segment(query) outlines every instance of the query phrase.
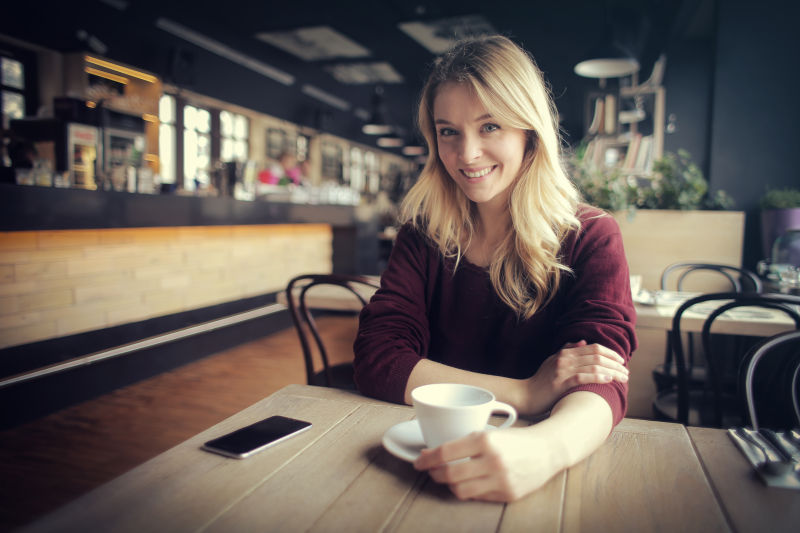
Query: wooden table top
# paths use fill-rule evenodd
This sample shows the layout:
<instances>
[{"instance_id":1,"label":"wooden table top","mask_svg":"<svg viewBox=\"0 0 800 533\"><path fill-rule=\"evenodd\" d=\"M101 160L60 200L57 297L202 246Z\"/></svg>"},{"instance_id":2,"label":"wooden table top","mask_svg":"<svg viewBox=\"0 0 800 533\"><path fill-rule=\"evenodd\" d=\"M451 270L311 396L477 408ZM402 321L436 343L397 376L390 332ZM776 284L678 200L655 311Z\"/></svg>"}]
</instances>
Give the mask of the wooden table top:
<instances>
[{"instance_id":1,"label":"wooden table top","mask_svg":"<svg viewBox=\"0 0 800 533\"><path fill-rule=\"evenodd\" d=\"M394 424L414 418L413 408L376 401L344 391L293 384L31 524L27 531L412 531L566 531L703 531L794 531L800 520L800 492L764 487L723 430L685 427L677 424L625 419L595 454L549 481L542 489L512 504L458 501L446 488L385 451L381 444L382 434ZM312 429L244 460L230 459L200 450L203 442L276 413L313 422Z\"/></svg>"},{"instance_id":2,"label":"wooden table top","mask_svg":"<svg viewBox=\"0 0 800 533\"><path fill-rule=\"evenodd\" d=\"M795 328L794 322L784 313L777 310L758 307L740 307L722 314L716 319L712 328L712 332L738 335L769 336ZM701 293L682 293L674 291L660 291L661 297L658 305L635 304L637 315L637 327L655 329L671 330L673 317L679 306L689 298ZM703 302L684 311L680 330L688 332L701 332L705 321L711 311L725 302Z\"/></svg>"}]
</instances>

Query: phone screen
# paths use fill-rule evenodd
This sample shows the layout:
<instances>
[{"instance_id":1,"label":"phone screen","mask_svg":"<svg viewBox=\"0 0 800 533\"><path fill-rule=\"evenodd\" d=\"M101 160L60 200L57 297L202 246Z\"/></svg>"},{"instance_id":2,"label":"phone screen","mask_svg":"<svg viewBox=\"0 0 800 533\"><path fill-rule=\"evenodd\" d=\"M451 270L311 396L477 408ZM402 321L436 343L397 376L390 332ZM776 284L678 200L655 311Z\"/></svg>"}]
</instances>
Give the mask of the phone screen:
<instances>
[{"instance_id":1,"label":"phone screen","mask_svg":"<svg viewBox=\"0 0 800 533\"><path fill-rule=\"evenodd\" d=\"M311 427L311 423L281 416L272 416L261 421L207 442L202 446L205 450L236 458L244 458L303 431Z\"/></svg>"}]
</instances>

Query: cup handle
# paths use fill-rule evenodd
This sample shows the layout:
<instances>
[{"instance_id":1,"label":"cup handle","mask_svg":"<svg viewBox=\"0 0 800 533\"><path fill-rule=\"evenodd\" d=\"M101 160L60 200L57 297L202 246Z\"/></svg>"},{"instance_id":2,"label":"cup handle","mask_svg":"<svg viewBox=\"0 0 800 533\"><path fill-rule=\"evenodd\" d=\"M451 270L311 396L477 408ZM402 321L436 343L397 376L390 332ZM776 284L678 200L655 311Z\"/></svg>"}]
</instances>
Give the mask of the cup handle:
<instances>
[{"instance_id":1,"label":"cup handle","mask_svg":"<svg viewBox=\"0 0 800 533\"><path fill-rule=\"evenodd\" d=\"M514 407L508 404L499 401L495 401L492 406L492 412L493 414L497 412L508 414L508 418L500 425L495 428L500 429L510 427L516 422L517 418L517 413Z\"/></svg>"}]
</instances>

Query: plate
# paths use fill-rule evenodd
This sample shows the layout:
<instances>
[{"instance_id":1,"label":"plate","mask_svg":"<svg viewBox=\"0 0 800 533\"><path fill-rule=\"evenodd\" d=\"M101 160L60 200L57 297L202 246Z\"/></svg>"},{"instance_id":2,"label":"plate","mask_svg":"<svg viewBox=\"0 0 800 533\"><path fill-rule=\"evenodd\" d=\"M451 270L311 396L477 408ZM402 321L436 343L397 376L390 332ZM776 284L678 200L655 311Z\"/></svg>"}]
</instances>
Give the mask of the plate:
<instances>
[{"instance_id":1,"label":"plate","mask_svg":"<svg viewBox=\"0 0 800 533\"><path fill-rule=\"evenodd\" d=\"M658 304L657 297L656 293L651 292L645 289L641 289L637 294L633 296L633 300L635 304L651 306L654 306Z\"/></svg>"},{"instance_id":2,"label":"plate","mask_svg":"<svg viewBox=\"0 0 800 533\"><path fill-rule=\"evenodd\" d=\"M413 462L419 457L421 450L425 448L425 444L418 421L416 419L397 424L388 429L383 436L382 443L385 449L394 456L409 462Z\"/></svg>"}]
</instances>

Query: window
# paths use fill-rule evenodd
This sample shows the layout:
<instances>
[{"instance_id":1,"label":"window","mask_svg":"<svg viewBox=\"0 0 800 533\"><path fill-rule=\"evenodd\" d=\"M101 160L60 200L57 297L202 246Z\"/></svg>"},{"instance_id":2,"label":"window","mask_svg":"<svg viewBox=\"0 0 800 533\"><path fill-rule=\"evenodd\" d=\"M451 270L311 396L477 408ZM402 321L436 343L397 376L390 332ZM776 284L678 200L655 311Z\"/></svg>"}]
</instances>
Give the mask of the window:
<instances>
[{"instance_id":1,"label":"window","mask_svg":"<svg viewBox=\"0 0 800 533\"><path fill-rule=\"evenodd\" d=\"M368 150L365 155L366 185L369 192L376 194L380 189L380 176L379 159L376 153Z\"/></svg>"},{"instance_id":2,"label":"window","mask_svg":"<svg viewBox=\"0 0 800 533\"><path fill-rule=\"evenodd\" d=\"M25 75L23 62L7 57L0 57L0 66L1 70L0 79L0 97L2 101L2 129L8 129L12 119L24 118L25 113L25 98L24 94L25 86Z\"/></svg>"},{"instance_id":3,"label":"window","mask_svg":"<svg viewBox=\"0 0 800 533\"><path fill-rule=\"evenodd\" d=\"M296 141L296 156L299 163L307 160L309 156L309 138L302 134L298 134Z\"/></svg>"},{"instance_id":4,"label":"window","mask_svg":"<svg viewBox=\"0 0 800 533\"><path fill-rule=\"evenodd\" d=\"M176 183L176 156L177 152L176 141L176 102L174 96L165 94L159 99L159 119L160 123L159 128L159 170L162 182L172 184Z\"/></svg>"},{"instance_id":5,"label":"window","mask_svg":"<svg viewBox=\"0 0 800 533\"><path fill-rule=\"evenodd\" d=\"M220 159L223 161L243 161L247 159L249 154L249 127L248 120L245 116L226 111L220 111L220 126L221 148Z\"/></svg>"},{"instance_id":6,"label":"window","mask_svg":"<svg viewBox=\"0 0 800 533\"><path fill-rule=\"evenodd\" d=\"M209 111L195 106L186 105L183 110L184 130L183 134L184 174L184 189L193 190L198 187L207 186L210 182L209 172L210 168L211 152L210 132L211 128L211 117Z\"/></svg>"},{"instance_id":7,"label":"window","mask_svg":"<svg viewBox=\"0 0 800 533\"><path fill-rule=\"evenodd\" d=\"M350 168L349 177L350 187L358 191L363 191L365 186L366 178L365 180L363 153L362 150L356 147L351 147L350 152L350 163L349 170Z\"/></svg>"}]
</instances>

